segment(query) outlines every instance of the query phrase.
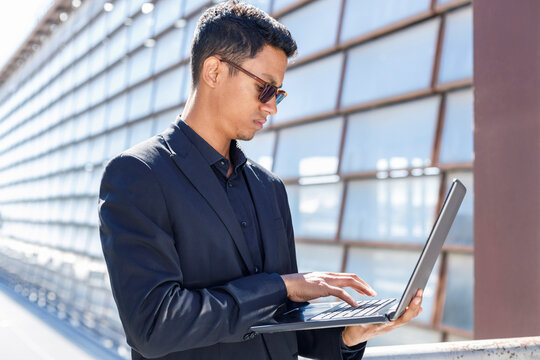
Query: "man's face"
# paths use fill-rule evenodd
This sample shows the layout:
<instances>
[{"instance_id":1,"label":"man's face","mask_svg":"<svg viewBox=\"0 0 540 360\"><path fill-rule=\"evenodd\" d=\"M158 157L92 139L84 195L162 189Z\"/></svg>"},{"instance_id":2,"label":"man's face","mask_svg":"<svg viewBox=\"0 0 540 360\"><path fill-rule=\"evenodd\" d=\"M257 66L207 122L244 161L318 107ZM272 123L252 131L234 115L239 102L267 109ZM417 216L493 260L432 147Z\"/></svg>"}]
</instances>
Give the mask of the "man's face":
<instances>
[{"instance_id":1,"label":"man's face","mask_svg":"<svg viewBox=\"0 0 540 360\"><path fill-rule=\"evenodd\" d=\"M258 98L263 87L259 82L239 70L234 76L229 75L227 63L221 62L223 77L220 86L219 96L216 100L219 111L218 125L229 139L251 140L256 132L262 128L267 116L277 112L275 96L265 103L261 103ZM267 82L278 87L281 87L287 64L287 57L283 51L267 45L254 58L249 59L238 65Z\"/></svg>"}]
</instances>

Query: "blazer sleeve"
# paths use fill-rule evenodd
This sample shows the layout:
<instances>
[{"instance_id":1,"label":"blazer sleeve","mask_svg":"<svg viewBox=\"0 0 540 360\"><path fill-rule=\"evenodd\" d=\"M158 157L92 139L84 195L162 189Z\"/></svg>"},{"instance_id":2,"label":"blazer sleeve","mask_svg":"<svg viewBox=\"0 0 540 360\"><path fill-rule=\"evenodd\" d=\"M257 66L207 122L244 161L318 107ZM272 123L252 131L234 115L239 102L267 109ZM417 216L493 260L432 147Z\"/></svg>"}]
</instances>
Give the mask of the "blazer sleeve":
<instances>
[{"instance_id":1,"label":"blazer sleeve","mask_svg":"<svg viewBox=\"0 0 540 360\"><path fill-rule=\"evenodd\" d=\"M362 359L366 343L360 344L352 348L348 348L342 343L341 334L344 327L324 329L297 331L296 333L299 352L299 355L310 358L318 359L339 360L346 360L353 359L357 360ZM281 184L282 190L281 192L280 207L285 224L290 250L292 267L294 272L298 272L295 248L294 234L291 216L286 191L282 182Z\"/></svg>"},{"instance_id":2,"label":"blazer sleeve","mask_svg":"<svg viewBox=\"0 0 540 360\"><path fill-rule=\"evenodd\" d=\"M176 251L171 222L163 192L154 174L145 162L133 155L120 155L107 165L102 179L99 198L100 234L104 256L108 267L112 290L129 345L145 357L159 357L174 352L211 345L219 342L240 341L250 339L248 327L262 319L270 319L279 305L286 301L286 287L278 274L258 274L244 277L208 288L190 289L183 287L182 265ZM189 239L195 243L197 239Z\"/></svg>"}]
</instances>

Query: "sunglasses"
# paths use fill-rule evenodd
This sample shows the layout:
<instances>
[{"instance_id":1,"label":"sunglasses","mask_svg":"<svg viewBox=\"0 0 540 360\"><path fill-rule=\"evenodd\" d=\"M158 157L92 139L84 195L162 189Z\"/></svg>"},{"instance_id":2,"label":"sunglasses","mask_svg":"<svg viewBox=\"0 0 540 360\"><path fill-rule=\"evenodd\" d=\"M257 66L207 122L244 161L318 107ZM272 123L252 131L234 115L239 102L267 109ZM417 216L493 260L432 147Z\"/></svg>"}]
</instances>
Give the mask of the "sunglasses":
<instances>
[{"instance_id":1,"label":"sunglasses","mask_svg":"<svg viewBox=\"0 0 540 360\"><path fill-rule=\"evenodd\" d=\"M227 63L235 68L240 71L249 76L261 84L263 88L260 93L258 98L260 102L265 103L272 99L273 96L276 96L276 105L280 103L288 94L283 90L279 89L275 86L265 81L231 61L224 59L219 59L222 61Z\"/></svg>"}]
</instances>

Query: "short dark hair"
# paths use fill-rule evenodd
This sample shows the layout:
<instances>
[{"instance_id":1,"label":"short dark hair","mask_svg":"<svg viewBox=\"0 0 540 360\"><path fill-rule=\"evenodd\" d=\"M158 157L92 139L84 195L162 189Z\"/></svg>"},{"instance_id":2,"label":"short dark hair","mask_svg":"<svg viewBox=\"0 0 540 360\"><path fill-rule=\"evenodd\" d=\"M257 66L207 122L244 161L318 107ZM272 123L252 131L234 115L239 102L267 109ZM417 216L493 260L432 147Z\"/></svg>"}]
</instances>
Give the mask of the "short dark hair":
<instances>
[{"instance_id":1,"label":"short dark hair","mask_svg":"<svg viewBox=\"0 0 540 360\"><path fill-rule=\"evenodd\" d=\"M296 54L297 46L288 29L283 25L263 11L251 5L235 0L230 0L211 7L202 14L198 21L191 48L191 63L192 83L193 89L198 85L200 73L203 63L208 57L216 55L240 64L246 59L255 57L260 50L266 45L270 45L283 51L288 58ZM230 74L233 75L238 71L229 65Z\"/></svg>"}]
</instances>

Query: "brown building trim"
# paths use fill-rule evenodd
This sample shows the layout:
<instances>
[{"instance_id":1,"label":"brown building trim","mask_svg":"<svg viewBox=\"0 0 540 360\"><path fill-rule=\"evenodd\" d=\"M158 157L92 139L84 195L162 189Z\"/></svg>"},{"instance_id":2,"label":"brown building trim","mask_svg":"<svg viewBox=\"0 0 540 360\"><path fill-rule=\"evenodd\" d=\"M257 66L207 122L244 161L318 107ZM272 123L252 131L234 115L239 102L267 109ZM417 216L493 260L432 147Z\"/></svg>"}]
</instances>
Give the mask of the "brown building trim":
<instances>
[{"instance_id":1,"label":"brown building trim","mask_svg":"<svg viewBox=\"0 0 540 360\"><path fill-rule=\"evenodd\" d=\"M511 1L499 0L475 0L473 4L474 30L474 116L475 120L474 141L475 152L474 173L475 200L474 209L475 266L475 289L474 310L475 338L479 339L536 336L540 333L540 220L540 120L540 43L538 39L539 30L540 1L534 0Z\"/></svg>"}]
</instances>

